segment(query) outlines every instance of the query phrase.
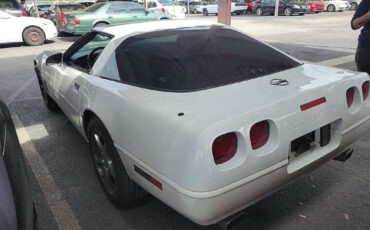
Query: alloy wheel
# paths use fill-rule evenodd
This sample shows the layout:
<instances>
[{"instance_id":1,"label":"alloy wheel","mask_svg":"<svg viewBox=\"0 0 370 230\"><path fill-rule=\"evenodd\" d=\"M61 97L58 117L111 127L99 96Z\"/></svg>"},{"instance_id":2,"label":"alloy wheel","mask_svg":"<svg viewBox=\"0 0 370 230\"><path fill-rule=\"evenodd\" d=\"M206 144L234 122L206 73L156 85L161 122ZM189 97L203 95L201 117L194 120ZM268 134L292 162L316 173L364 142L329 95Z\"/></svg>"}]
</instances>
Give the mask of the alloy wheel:
<instances>
[{"instance_id":1,"label":"alloy wheel","mask_svg":"<svg viewBox=\"0 0 370 230\"><path fill-rule=\"evenodd\" d=\"M105 141L102 135L96 130L95 130L92 135L92 149L94 164L97 171L97 173L101 181L107 192L111 193L115 193L114 192L116 188L116 178L113 166L113 164L112 160L107 152L107 149L105 145Z\"/></svg>"}]
</instances>

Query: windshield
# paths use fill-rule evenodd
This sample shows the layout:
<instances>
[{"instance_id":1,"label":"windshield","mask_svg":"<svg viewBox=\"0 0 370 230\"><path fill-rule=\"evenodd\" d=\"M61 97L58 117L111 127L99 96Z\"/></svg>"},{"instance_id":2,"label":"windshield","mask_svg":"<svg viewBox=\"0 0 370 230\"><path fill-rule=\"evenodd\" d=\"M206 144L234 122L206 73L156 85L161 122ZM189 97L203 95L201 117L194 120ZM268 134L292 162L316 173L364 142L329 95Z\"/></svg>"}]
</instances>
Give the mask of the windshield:
<instances>
[{"instance_id":1,"label":"windshield","mask_svg":"<svg viewBox=\"0 0 370 230\"><path fill-rule=\"evenodd\" d=\"M160 4L164 6L170 6L177 5L179 4L173 1L168 1L162 0L158 2L160 3Z\"/></svg>"},{"instance_id":2,"label":"windshield","mask_svg":"<svg viewBox=\"0 0 370 230\"><path fill-rule=\"evenodd\" d=\"M202 27L175 29L152 32L130 37L121 43L116 50L116 57L118 70L121 80L127 83L137 85L142 87L166 91L194 91L249 80L298 66L300 64L276 50L248 36L227 27L219 26L206 26Z\"/></svg>"},{"instance_id":3,"label":"windshield","mask_svg":"<svg viewBox=\"0 0 370 230\"><path fill-rule=\"evenodd\" d=\"M84 9L84 12L94 12L99 9L107 3L101 2L103 3L98 3L91 5L91 6Z\"/></svg>"}]
</instances>

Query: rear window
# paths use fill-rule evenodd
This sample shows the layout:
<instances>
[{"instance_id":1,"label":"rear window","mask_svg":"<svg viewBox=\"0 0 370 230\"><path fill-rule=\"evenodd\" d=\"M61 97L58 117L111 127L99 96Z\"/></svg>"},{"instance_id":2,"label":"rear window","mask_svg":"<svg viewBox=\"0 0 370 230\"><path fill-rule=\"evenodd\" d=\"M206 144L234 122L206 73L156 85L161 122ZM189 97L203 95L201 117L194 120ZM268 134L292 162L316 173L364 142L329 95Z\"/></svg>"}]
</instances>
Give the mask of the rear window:
<instances>
[{"instance_id":1,"label":"rear window","mask_svg":"<svg viewBox=\"0 0 370 230\"><path fill-rule=\"evenodd\" d=\"M0 3L0 8L3 9L18 9L20 7L18 3L17 4L16 0L1 0Z\"/></svg>"},{"instance_id":2,"label":"rear window","mask_svg":"<svg viewBox=\"0 0 370 230\"><path fill-rule=\"evenodd\" d=\"M299 63L270 47L246 35L229 28L230 27L216 26L197 27L165 30L147 33L131 37L123 41L117 48L115 53L119 75L123 82L141 87L165 91L192 91L215 87L253 79L298 66Z\"/></svg>"},{"instance_id":3,"label":"rear window","mask_svg":"<svg viewBox=\"0 0 370 230\"><path fill-rule=\"evenodd\" d=\"M102 3L96 3L84 9L84 12L94 12L96 11L106 4L105 2L100 2Z\"/></svg>"},{"instance_id":4,"label":"rear window","mask_svg":"<svg viewBox=\"0 0 370 230\"><path fill-rule=\"evenodd\" d=\"M60 10L64 12L71 11L75 11L82 10L86 8L84 5L80 4L73 4L69 5L60 5Z\"/></svg>"}]
</instances>

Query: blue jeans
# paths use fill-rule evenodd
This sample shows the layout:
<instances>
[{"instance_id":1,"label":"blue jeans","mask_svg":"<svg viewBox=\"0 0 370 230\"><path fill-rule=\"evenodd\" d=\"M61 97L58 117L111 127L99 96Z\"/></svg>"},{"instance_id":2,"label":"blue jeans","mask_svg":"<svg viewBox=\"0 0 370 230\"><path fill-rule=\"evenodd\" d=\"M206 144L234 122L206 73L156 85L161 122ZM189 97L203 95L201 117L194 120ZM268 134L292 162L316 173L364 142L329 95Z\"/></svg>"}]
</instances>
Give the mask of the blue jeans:
<instances>
[{"instance_id":1,"label":"blue jeans","mask_svg":"<svg viewBox=\"0 0 370 230\"><path fill-rule=\"evenodd\" d=\"M359 43L357 49L355 59L357 70L363 72L367 72L370 76L370 45L366 44L367 45Z\"/></svg>"}]
</instances>

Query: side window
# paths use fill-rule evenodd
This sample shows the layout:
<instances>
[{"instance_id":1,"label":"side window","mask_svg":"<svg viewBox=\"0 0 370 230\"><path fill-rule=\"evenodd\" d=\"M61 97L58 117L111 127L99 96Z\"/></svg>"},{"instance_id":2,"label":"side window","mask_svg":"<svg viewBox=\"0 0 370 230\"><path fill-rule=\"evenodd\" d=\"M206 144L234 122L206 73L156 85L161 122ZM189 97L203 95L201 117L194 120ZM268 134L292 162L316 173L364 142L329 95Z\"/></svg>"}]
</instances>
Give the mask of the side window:
<instances>
[{"instance_id":1,"label":"side window","mask_svg":"<svg viewBox=\"0 0 370 230\"><path fill-rule=\"evenodd\" d=\"M131 11L129 12L134 13L145 13L146 11L146 9L144 8L134 8L129 10Z\"/></svg>"},{"instance_id":2,"label":"side window","mask_svg":"<svg viewBox=\"0 0 370 230\"><path fill-rule=\"evenodd\" d=\"M107 13L110 14L114 14L129 13L128 7L124 4L113 4L108 8Z\"/></svg>"},{"instance_id":3,"label":"side window","mask_svg":"<svg viewBox=\"0 0 370 230\"><path fill-rule=\"evenodd\" d=\"M156 8L157 6L158 5L154 2L149 2L148 4L148 8Z\"/></svg>"},{"instance_id":4,"label":"side window","mask_svg":"<svg viewBox=\"0 0 370 230\"><path fill-rule=\"evenodd\" d=\"M74 46L69 50L67 50L64 56L63 60L65 64L79 68L83 70L88 71L92 68L98 58L106 46L107 46L111 39L111 37L106 35L100 34L96 32L92 32L81 38L81 41Z\"/></svg>"}]
</instances>

